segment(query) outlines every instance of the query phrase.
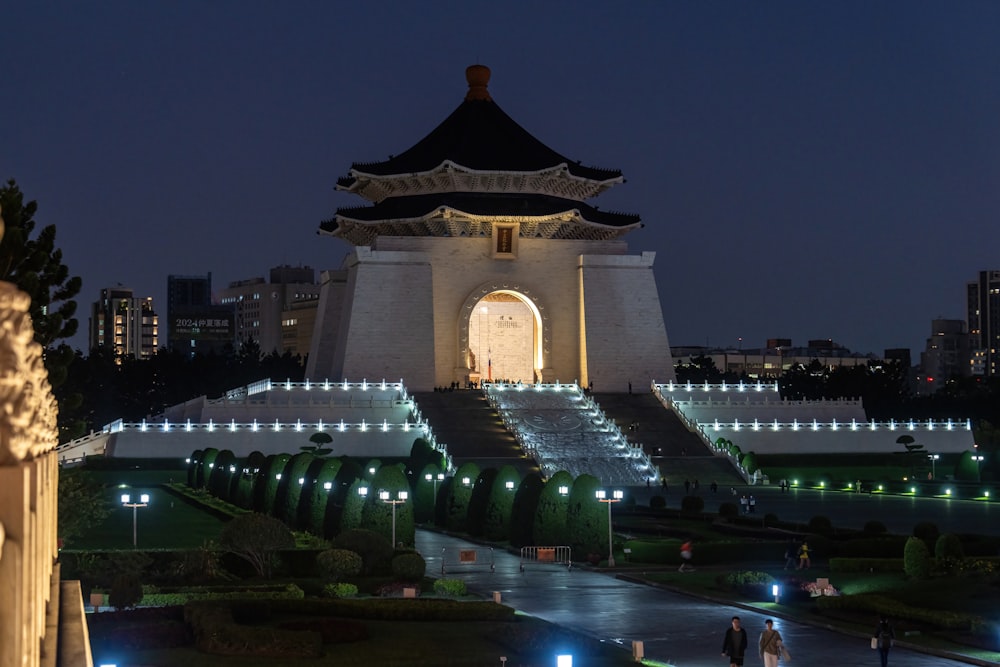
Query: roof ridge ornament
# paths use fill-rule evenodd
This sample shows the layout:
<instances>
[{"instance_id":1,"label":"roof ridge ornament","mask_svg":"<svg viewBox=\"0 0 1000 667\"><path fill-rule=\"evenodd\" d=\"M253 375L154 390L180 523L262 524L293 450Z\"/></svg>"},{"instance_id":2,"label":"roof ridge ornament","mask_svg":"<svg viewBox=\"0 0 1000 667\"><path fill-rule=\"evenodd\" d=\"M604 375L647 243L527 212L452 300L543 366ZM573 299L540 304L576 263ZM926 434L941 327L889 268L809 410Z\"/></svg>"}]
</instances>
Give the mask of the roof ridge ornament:
<instances>
[{"instance_id":1,"label":"roof ridge ornament","mask_svg":"<svg viewBox=\"0 0 1000 667\"><path fill-rule=\"evenodd\" d=\"M490 69L484 65L476 64L466 68L466 78L469 88L464 101L493 101L487 88L491 73Z\"/></svg>"}]
</instances>

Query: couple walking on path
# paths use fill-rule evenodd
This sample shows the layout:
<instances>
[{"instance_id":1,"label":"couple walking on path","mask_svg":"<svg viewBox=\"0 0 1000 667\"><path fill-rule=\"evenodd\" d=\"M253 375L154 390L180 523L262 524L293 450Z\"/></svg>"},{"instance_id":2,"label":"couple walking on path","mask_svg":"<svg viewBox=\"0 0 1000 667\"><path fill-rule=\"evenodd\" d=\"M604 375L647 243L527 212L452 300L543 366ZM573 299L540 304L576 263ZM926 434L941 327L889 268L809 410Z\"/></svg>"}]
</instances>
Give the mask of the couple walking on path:
<instances>
[{"instance_id":1,"label":"couple walking on path","mask_svg":"<svg viewBox=\"0 0 1000 667\"><path fill-rule=\"evenodd\" d=\"M783 644L780 632L774 629L772 620L768 618L765 622L765 628L758 640L758 652L766 667L777 667L779 656L790 661L790 656ZM741 621L738 616L734 616L731 621L731 626L725 633L721 654L730 658L730 667L742 667L748 643L746 630L741 627Z\"/></svg>"}]
</instances>

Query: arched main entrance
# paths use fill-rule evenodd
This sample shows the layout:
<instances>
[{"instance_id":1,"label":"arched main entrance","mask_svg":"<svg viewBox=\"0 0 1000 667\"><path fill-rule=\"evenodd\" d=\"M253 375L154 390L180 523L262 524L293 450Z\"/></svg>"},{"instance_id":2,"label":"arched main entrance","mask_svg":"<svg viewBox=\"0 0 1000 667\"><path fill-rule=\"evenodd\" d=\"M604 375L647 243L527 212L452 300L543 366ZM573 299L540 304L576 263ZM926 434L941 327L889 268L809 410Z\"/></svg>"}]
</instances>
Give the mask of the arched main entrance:
<instances>
[{"instance_id":1,"label":"arched main entrance","mask_svg":"<svg viewBox=\"0 0 1000 667\"><path fill-rule=\"evenodd\" d=\"M460 358L470 381L504 380L529 383L541 381L547 353L545 322L542 310L526 292L497 286L490 286L479 289L464 304L460 325L462 348Z\"/></svg>"}]
</instances>

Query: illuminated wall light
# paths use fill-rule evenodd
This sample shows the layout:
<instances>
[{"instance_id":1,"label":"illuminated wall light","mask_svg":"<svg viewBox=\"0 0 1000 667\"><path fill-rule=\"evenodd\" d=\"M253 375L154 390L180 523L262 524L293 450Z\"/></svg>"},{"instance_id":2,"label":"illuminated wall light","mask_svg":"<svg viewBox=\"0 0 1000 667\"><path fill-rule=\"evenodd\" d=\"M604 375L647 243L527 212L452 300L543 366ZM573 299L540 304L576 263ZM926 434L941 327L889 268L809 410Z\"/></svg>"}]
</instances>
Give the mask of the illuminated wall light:
<instances>
[{"instance_id":1,"label":"illuminated wall light","mask_svg":"<svg viewBox=\"0 0 1000 667\"><path fill-rule=\"evenodd\" d=\"M146 432L147 428L146 422L144 418L140 424L140 431L142 432Z\"/></svg>"},{"instance_id":2,"label":"illuminated wall light","mask_svg":"<svg viewBox=\"0 0 1000 667\"><path fill-rule=\"evenodd\" d=\"M276 473L275 475L275 479L279 481L280 481L281 477L281 473Z\"/></svg>"},{"instance_id":3,"label":"illuminated wall light","mask_svg":"<svg viewBox=\"0 0 1000 667\"><path fill-rule=\"evenodd\" d=\"M324 424L322 420L323 419L320 419L317 426L317 430L321 432L322 432L324 428Z\"/></svg>"},{"instance_id":4,"label":"illuminated wall light","mask_svg":"<svg viewBox=\"0 0 1000 667\"><path fill-rule=\"evenodd\" d=\"M214 428L214 423L212 419L210 419L207 429L209 432L213 432L215 427Z\"/></svg>"},{"instance_id":5,"label":"illuminated wall light","mask_svg":"<svg viewBox=\"0 0 1000 667\"><path fill-rule=\"evenodd\" d=\"M367 430L367 425L365 420L363 419L361 423L361 430L362 432L366 432Z\"/></svg>"},{"instance_id":6,"label":"illuminated wall light","mask_svg":"<svg viewBox=\"0 0 1000 667\"><path fill-rule=\"evenodd\" d=\"M326 379L326 381L324 383L324 390L329 390L331 385L328 379Z\"/></svg>"},{"instance_id":7,"label":"illuminated wall light","mask_svg":"<svg viewBox=\"0 0 1000 667\"><path fill-rule=\"evenodd\" d=\"M304 481L305 481L303 477L300 477L298 480L298 484L300 485L304 485Z\"/></svg>"},{"instance_id":8,"label":"illuminated wall light","mask_svg":"<svg viewBox=\"0 0 1000 667\"><path fill-rule=\"evenodd\" d=\"M323 485L324 490L329 491L332 489L332 482L326 481Z\"/></svg>"},{"instance_id":9,"label":"illuminated wall light","mask_svg":"<svg viewBox=\"0 0 1000 667\"><path fill-rule=\"evenodd\" d=\"M362 389L363 391L367 391L368 389L368 384L366 378L362 380Z\"/></svg>"},{"instance_id":10,"label":"illuminated wall light","mask_svg":"<svg viewBox=\"0 0 1000 667\"><path fill-rule=\"evenodd\" d=\"M339 430L340 432L344 432L346 427L343 419L342 418L339 424Z\"/></svg>"},{"instance_id":11,"label":"illuminated wall light","mask_svg":"<svg viewBox=\"0 0 1000 667\"><path fill-rule=\"evenodd\" d=\"M251 427L252 432L258 432L259 427L258 423L256 419L254 419L254 420Z\"/></svg>"},{"instance_id":12,"label":"illuminated wall light","mask_svg":"<svg viewBox=\"0 0 1000 667\"><path fill-rule=\"evenodd\" d=\"M273 427L275 432L278 432L280 429L280 424L278 419L275 419L274 425Z\"/></svg>"},{"instance_id":13,"label":"illuminated wall light","mask_svg":"<svg viewBox=\"0 0 1000 667\"><path fill-rule=\"evenodd\" d=\"M837 431L838 429L838 424L835 418L832 422L831 427L831 428L833 431Z\"/></svg>"},{"instance_id":14,"label":"illuminated wall light","mask_svg":"<svg viewBox=\"0 0 1000 667\"><path fill-rule=\"evenodd\" d=\"M169 432L170 427L169 425L169 421L165 419L163 423L163 432Z\"/></svg>"},{"instance_id":15,"label":"illuminated wall light","mask_svg":"<svg viewBox=\"0 0 1000 667\"><path fill-rule=\"evenodd\" d=\"M290 380L291 379L287 379L285 385L286 391L290 391L292 388L292 384Z\"/></svg>"},{"instance_id":16,"label":"illuminated wall light","mask_svg":"<svg viewBox=\"0 0 1000 667\"><path fill-rule=\"evenodd\" d=\"M814 432L819 430L818 423L816 419L813 420L812 429Z\"/></svg>"},{"instance_id":17,"label":"illuminated wall light","mask_svg":"<svg viewBox=\"0 0 1000 667\"><path fill-rule=\"evenodd\" d=\"M185 431L189 432L192 430L192 426L191 421L189 418L186 423Z\"/></svg>"},{"instance_id":18,"label":"illuminated wall light","mask_svg":"<svg viewBox=\"0 0 1000 667\"><path fill-rule=\"evenodd\" d=\"M908 430L912 431L915 430L915 425L913 419L910 419L908 427Z\"/></svg>"},{"instance_id":19,"label":"illuminated wall light","mask_svg":"<svg viewBox=\"0 0 1000 667\"><path fill-rule=\"evenodd\" d=\"M384 432L387 432L388 430L388 426L387 421L385 418L383 421L382 429L380 429Z\"/></svg>"},{"instance_id":20,"label":"illuminated wall light","mask_svg":"<svg viewBox=\"0 0 1000 667\"><path fill-rule=\"evenodd\" d=\"M236 425L235 418L231 420L230 428L231 432L235 432L237 428Z\"/></svg>"},{"instance_id":21,"label":"illuminated wall light","mask_svg":"<svg viewBox=\"0 0 1000 667\"><path fill-rule=\"evenodd\" d=\"M874 421L870 423L870 429L871 431L875 431L877 427L876 422L875 423Z\"/></svg>"},{"instance_id":22,"label":"illuminated wall light","mask_svg":"<svg viewBox=\"0 0 1000 667\"><path fill-rule=\"evenodd\" d=\"M383 378L381 385L381 390L384 391L385 391L387 387L385 379Z\"/></svg>"},{"instance_id":23,"label":"illuminated wall light","mask_svg":"<svg viewBox=\"0 0 1000 667\"><path fill-rule=\"evenodd\" d=\"M348 388L348 382L346 378L345 378L342 384L342 389L346 391Z\"/></svg>"},{"instance_id":24,"label":"illuminated wall light","mask_svg":"<svg viewBox=\"0 0 1000 667\"><path fill-rule=\"evenodd\" d=\"M302 426L301 419L297 419L295 430L300 433L302 430Z\"/></svg>"}]
</instances>

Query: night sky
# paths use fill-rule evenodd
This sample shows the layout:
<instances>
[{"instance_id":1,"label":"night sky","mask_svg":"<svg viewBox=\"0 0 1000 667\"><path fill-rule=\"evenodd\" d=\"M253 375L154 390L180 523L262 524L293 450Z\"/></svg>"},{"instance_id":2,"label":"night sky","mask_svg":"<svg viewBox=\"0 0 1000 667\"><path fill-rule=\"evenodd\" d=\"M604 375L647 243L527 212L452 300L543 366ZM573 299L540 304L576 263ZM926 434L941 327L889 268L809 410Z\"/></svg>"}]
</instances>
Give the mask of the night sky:
<instances>
[{"instance_id":1,"label":"night sky","mask_svg":"<svg viewBox=\"0 0 1000 667\"><path fill-rule=\"evenodd\" d=\"M216 289L283 264L337 268L349 247L315 232L337 207L365 203L332 188L354 161L378 161L411 147L456 108L465 95L464 67L477 61L492 68L491 95L508 114L551 148L585 164L623 170L627 181L590 203L641 215L646 227L626 237L632 251L657 251L655 270L671 344L759 347L770 337L831 339L855 351L880 353L889 346L922 350L933 317L964 318L965 285L978 271L1000 267L1000 3L991 1L685 2L130 2L19 2L0 9L4 29L0 44L0 179L15 178L27 197L39 202L38 225L55 223L66 263L84 282L76 347L85 348L89 306L103 287L122 284L153 300L164 321L166 275L212 273Z\"/></svg>"}]
</instances>

